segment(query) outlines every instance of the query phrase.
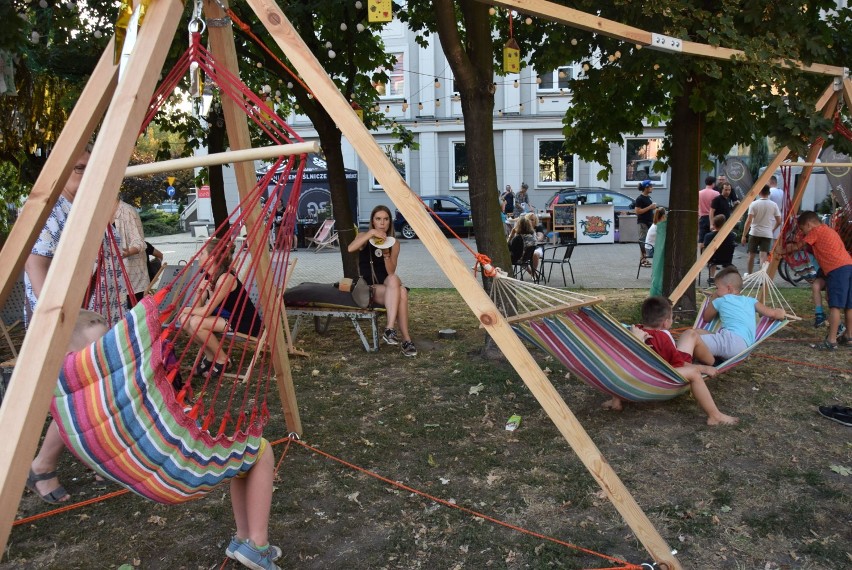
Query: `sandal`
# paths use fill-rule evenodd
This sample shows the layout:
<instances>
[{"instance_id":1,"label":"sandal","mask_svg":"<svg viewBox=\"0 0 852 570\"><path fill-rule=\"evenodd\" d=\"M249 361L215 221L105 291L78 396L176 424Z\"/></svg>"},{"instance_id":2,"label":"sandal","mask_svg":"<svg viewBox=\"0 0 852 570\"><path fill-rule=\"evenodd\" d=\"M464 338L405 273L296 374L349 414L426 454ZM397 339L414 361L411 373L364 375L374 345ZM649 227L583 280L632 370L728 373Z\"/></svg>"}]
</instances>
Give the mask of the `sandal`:
<instances>
[{"instance_id":1,"label":"sandal","mask_svg":"<svg viewBox=\"0 0 852 570\"><path fill-rule=\"evenodd\" d=\"M57 471L55 470L45 473L37 474L30 469L26 482L26 487L37 495L45 502L51 504L60 504L66 502L70 496L61 484L52 491L44 494L40 493L36 487L36 483L42 481L52 479L57 477Z\"/></svg>"},{"instance_id":2,"label":"sandal","mask_svg":"<svg viewBox=\"0 0 852 570\"><path fill-rule=\"evenodd\" d=\"M214 362L210 368L210 380L215 379L222 375L227 368L232 364L230 359L223 363Z\"/></svg>"},{"instance_id":3,"label":"sandal","mask_svg":"<svg viewBox=\"0 0 852 570\"><path fill-rule=\"evenodd\" d=\"M213 365L214 363L206 359L206 357L202 357L201 361L197 365L194 370L194 375L205 376Z\"/></svg>"},{"instance_id":4,"label":"sandal","mask_svg":"<svg viewBox=\"0 0 852 570\"><path fill-rule=\"evenodd\" d=\"M652 262L646 259L643 259L640 263L641 267L652 267Z\"/></svg>"},{"instance_id":5,"label":"sandal","mask_svg":"<svg viewBox=\"0 0 852 570\"><path fill-rule=\"evenodd\" d=\"M823 340L823 341L817 344L810 344L811 348L816 350L823 351L836 351L838 347L838 343L832 343L827 340Z\"/></svg>"},{"instance_id":6,"label":"sandal","mask_svg":"<svg viewBox=\"0 0 852 570\"><path fill-rule=\"evenodd\" d=\"M848 346L852 346L850 342L850 338L846 335L845 334L837 337L837 344L839 345Z\"/></svg>"}]
</instances>

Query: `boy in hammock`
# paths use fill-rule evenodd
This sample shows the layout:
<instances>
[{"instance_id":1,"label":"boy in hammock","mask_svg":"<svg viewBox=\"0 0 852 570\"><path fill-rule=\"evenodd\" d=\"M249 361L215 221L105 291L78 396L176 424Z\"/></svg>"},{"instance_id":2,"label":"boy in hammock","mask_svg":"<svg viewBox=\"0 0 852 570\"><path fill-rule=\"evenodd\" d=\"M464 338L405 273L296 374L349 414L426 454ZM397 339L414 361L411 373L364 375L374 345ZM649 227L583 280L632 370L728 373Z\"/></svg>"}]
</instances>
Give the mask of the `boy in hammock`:
<instances>
[{"instance_id":1,"label":"boy in hammock","mask_svg":"<svg viewBox=\"0 0 852 570\"><path fill-rule=\"evenodd\" d=\"M700 406L708 416L707 425L730 425L738 423L738 418L724 414L717 407L706 385L703 375L711 377L716 376L717 372L715 368L701 364L693 364L693 352L697 344L701 343L699 336L690 330L684 333L676 343L669 330L673 322L672 304L668 298L661 296L654 296L646 299L641 307L642 324L631 327L631 332L638 338L647 344L678 371L689 383L693 395ZM619 410L623 407L621 399L615 396L604 405L611 409Z\"/></svg>"},{"instance_id":2,"label":"boy in hammock","mask_svg":"<svg viewBox=\"0 0 852 570\"><path fill-rule=\"evenodd\" d=\"M701 336L693 355L700 362L711 365L715 362L715 358L729 359L739 354L755 343L756 325L754 313L777 320L784 320L785 314L784 308L770 308L753 297L740 295L743 283L742 278L736 267L730 266L721 270L717 275L715 282L716 289L706 305L703 314L703 319L709 322L718 316L721 322L721 328L716 332L696 331Z\"/></svg>"}]
</instances>

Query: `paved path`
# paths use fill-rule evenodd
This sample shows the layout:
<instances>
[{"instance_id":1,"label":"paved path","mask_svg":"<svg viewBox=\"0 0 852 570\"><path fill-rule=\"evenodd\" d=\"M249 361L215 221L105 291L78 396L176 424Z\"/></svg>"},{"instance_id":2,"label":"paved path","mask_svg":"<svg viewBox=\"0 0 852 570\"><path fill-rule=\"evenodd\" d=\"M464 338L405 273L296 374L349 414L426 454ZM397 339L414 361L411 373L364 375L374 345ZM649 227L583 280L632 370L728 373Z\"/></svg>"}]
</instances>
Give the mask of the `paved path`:
<instances>
[{"instance_id":1,"label":"paved path","mask_svg":"<svg viewBox=\"0 0 852 570\"><path fill-rule=\"evenodd\" d=\"M581 245L576 247L571 259L577 287L594 288L641 288L646 289L650 287L651 269L642 269L637 280L638 247L636 243ZM405 284L414 288L451 288L451 283L431 257L419 240L401 240L399 274ZM342 275L341 260L338 250L324 250L318 253L313 250L300 249L290 255L299 260L289 283L295 285L304 282L336 282ZM170 264L191 258L201 243L187 233L156 237L147 240L164 252L165 261ZM464 262L472 267L474 262L469 252L458 241L452 240L453 246ZM733 261L742 270L745 266L745 248L738 247ZM549 284L555 286L563 286L559 267L554 267L553 277ZM466 239L467 244L475 250L474 239ZM567 285L571 288L570 275L566 266ZM776 283L787 285L781 278L776 278Z\"/></svg>"}]
</instances>

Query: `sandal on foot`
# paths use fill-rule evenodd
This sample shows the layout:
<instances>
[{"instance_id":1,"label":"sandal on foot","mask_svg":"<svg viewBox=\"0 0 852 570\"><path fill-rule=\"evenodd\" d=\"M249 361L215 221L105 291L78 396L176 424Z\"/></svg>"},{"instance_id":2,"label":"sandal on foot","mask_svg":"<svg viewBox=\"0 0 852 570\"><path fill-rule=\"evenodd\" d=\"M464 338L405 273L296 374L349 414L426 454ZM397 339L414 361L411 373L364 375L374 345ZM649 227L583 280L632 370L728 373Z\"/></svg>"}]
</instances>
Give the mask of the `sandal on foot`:
<instances>
[{"instance_id":1,"label":"sandal on foot","mask_svg":"<svg viewBox=\"0 0 852 570\"><path fill-rule=\"evenodd\" d=\"M837 337L837 344L839 345L848 346L852 346L850 342L850 339L846 334Z\"/></svg>"},{"instance_id":2,"label":"sandal on foot","mask_svg":"<svg viewBox=\"0 0 852 570\"><path fill-rule=\"evenodd\" d=\"M47 493L43 494L37 489L36 484L38 482L52 479L57 477L57 472L56 470L40 474L36 473L30 469L26 482L26 487L37 495L45 502L51 504L61 504L66 497L71 498L62 485Z\"/></svg>"},{"instance_id":3,"label":"sandal on foot","mask_svg":"<svg viewBox=\"0 0 852 570\"><path fill-rule=\"evenodd\" d=\"M194 374L200 376L205 376L212 367L214 363L206 359L206 357L202 357L202 358L194 370Z\"/></svg>"},{"instance_id":4,"label":"sandal on foot","mask_svg":"<svg viewBox=\"0 0 852 570\"><path fill-rule=\"evenodd\" d=\"M811 348L816 350L823 351L836 351L838 347L837 343L832 343L827 340L823 340L823 341L817 344L810 344Z\"/></svg>"}]
</instances>

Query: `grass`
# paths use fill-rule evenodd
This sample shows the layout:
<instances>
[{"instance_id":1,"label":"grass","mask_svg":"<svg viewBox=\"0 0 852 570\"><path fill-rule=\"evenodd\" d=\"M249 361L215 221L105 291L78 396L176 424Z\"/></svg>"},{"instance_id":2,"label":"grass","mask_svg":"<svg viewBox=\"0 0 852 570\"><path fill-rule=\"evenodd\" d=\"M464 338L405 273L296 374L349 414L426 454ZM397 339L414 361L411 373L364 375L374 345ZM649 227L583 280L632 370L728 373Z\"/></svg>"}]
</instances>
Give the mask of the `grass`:
<instances>
[{"instance_id":1,"label":"grass","mask_svg":"<svg viewBox=\"0 0 852 570\"><path fill-rule=\"evenodd\" d=\"M414 289L412 328L420 354L413 360L384 345L378 354L364 353L349 323L335 320L325 337L305 328L297 344L311 355L290 360L307 444L360 467L418 489L429 497L409 492L293 445L282 462L274 496L269 536L284 549L283 568L591 568L616 565L572 548L513 530L436 502L432 496L535 532L636 563L647 561L649 556L507 361L482 357L485 334L455 291ZM849 352L825 355L811 350L806 343L817 336L807 321L788 326L748 361L708 384L720 408L742 418L737 427L710 428L689 395L658 404L629 405L619 414L600 409L604 396L566 376L563 369L540 352L532 351L558 391L665 540L676 550L685 569L804 568L819 570L847 567L852 554L850 480L831 466L851 467L849 429L816 415L817 404L848 402L852 387ZM14 528L0 568L116 568L125 563L138 568L210 568L222 565L224 547L234 528L226 488L190 504L168 507L125 496ZM98 483L70 457L59 466L63 482L76 499L86 499L114 489ZM626 322L634 320L642 291L604 290L607 310ZM266 433L271 440L286 434L277 402L269 403L275 415ZM47 509L33 494L25 494L18 513L25 517ZM810 316L806 290L784 291L799 313ZM522 415L521 428L511 433L503 427L511 414ZM438 329L455 328L455 339L438 339Z\"/></svg>"}]
</instances>

